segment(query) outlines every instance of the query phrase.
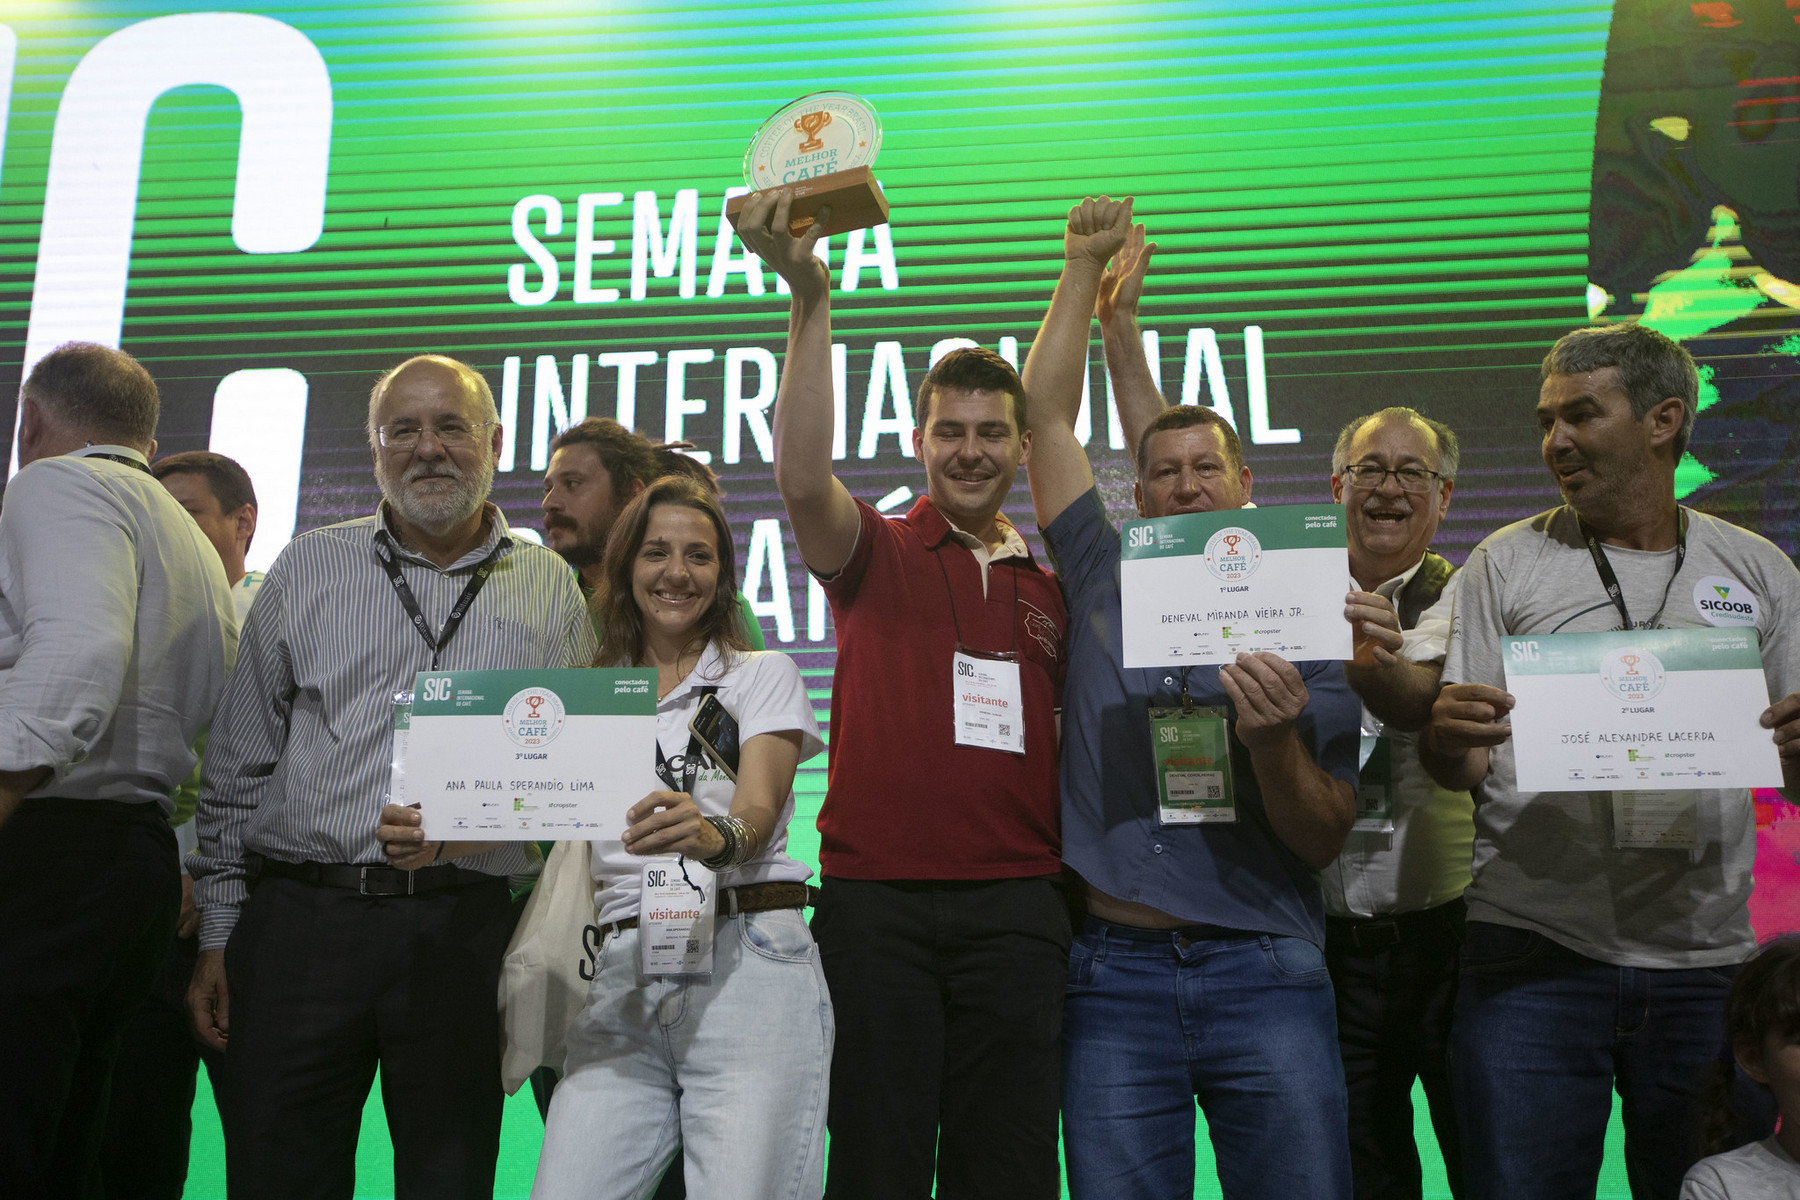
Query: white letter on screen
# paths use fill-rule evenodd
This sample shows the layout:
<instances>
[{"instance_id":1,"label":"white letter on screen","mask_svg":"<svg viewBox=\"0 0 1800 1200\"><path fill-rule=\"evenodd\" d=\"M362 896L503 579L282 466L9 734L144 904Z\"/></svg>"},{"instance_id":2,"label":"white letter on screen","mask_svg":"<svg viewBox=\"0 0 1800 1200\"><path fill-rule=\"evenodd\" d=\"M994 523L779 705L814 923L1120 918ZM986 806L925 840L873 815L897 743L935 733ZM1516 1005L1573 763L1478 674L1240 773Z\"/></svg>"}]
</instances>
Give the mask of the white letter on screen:
<instances>
[{"instance_id":1,"label":"white letter on screen","mask_svg":"<svg viewBox=\"0 0 1800 1200\"><path fill-rule=\"evenodd\" d=\"M247 570L266 570L291 539L296 525L309 387L305 375L287 368L240 369L224 377L215 391L209 449L236 460L250 476L258 498L257 531L246 557Z\"/></svg>"},{"instance_id":2,"label":"white letter on screen","mask_svg":"<svg viewBox=\"0 0 1800 1200\"><path fill-rule=\"evenodd\" d=\"M323 58L305 34L273 18L237 13L189 13L136 22L103 38L75 66L62 93L52 135L22 377L53 347L74 339L119 346L146 125L153 101L169 89L198 84L218 85L235 93L242 115L231 230L237 248L251 254L291 254L310 248L322 234L332 118L332 86Z\"/></svg>"}]
</instances>

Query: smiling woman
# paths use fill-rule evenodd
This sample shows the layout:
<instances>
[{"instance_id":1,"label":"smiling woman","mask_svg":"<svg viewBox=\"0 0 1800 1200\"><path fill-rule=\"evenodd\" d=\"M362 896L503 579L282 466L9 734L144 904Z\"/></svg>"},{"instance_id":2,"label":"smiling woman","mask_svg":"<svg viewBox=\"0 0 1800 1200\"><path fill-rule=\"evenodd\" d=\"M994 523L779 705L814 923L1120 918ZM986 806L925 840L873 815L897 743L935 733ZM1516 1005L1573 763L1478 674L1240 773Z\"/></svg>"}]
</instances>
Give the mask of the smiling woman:
<instances>
[{"instance_id":1,"label":"smiling woman","mask_svg":"<svg viewBox=\"0 0 1800 1200\"><path fill-rule=\"evenodd\" d=\"M534 1196L648 1197L680 1151L690 1193L712 1197L818 1196L822 1190L823 1126L834 1024L816 948L802 915L810 870L785 852L796 765L822 747L799 670L785 654L750 651L741 622L731 534L714 494L692 478L668 475L647 487L621 513L608 540L597 610L603 638L596 664L655 667L659 694L657 768L666 786L631 808L622 840L594 842L591 858L603 939L588 1004L569 1032L568 1070L551 1103ZM711 716L712 735L702 743L695 716ZM680 901L663 904L665 886ZM682 1013L674 1022L649 1014Z\"/></svg>"}]
</instances>

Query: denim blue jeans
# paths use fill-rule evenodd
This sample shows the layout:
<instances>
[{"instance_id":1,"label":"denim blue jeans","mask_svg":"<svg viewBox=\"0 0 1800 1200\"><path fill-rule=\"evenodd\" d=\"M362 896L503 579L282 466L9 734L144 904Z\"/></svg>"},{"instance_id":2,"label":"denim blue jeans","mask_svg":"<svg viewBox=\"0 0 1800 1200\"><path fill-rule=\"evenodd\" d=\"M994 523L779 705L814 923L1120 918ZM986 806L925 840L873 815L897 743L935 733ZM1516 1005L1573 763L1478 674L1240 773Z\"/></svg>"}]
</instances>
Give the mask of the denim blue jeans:
<instances>
[{"instance_id":1,"label":"denim blue jeans","mask_svg":"<svg viewBox=\"0 0 1800 1200\"><path fill-rule=\"evenodd\" d=\"M1351 1194L1345 1087L1335 1028L1333 992L1322 950L1304 939L1254 934L1213 937L1112 925L1089 918L1072 948L1063 1029L1063 1117L1066 1166L1072 1200L1157 1200L1195 1194L1195 1101L1206 1117L1226 1200L1348 1198Z\"/></svg>"},{"instance_id":2,"label":"denim blue jeans","mask_svg":"<svg viewBox=\"0 0 1800 1200\"><path fill-rule=\"evenodd\" d=\"M1467 925L1451 1042L1451 1073L1470 1200L1589 1198L1595 1194L1615 1087L1622 1103L1627 1173L1633 1198L1676 1200L1684 1173L1698 1158L1699 1095L1709 1068L1722 1048L1725 997L1736 968L1650 969L1614 966L1585 957L1532 930L1471 920Z\"/></svg>"},{"instance_id":3,"label":"denim blue jeans","mask_svg":"<svg viewBox=\"0 0 1800 1200\"><path fill-rule=\"evenodd\" d=\"M713 972L707 983L662 978L640 983L637 971L639 929L613 934L603 943L587 1005L569 1031L566 1073L554 1091L532 1196L541 1200L640 1200L651 1195L680 1146L689 1193L712 1200L816 1200L822 1193L825 1124L834 1022L816 947L799 910L785 909L720 918L716 929Z\"/></svg>"}]
</instances>

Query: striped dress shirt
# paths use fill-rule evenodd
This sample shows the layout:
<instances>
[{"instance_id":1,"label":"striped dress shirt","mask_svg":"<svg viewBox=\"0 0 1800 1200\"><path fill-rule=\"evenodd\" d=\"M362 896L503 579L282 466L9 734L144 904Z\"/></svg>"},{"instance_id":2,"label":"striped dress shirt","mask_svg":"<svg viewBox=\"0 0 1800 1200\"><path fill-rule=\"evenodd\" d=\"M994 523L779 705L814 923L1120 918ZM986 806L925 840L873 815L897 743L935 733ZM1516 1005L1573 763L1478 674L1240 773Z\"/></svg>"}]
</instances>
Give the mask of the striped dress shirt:
<instances>
[{"instance_id":1,"label":"striped dress shirt","mask_svg":"<svg viewBox=\"0 0 1800 1200\"><path fill-rule=\"evenodd\" d=\"M197 820L200 850L188 860L202 917L201 949L224 947L246 894L245 852L291 862L384 863L375 833L389 782L392 745L392 697L412 688L415 674L432 668L432 651L408 617L377 557L389 546L431 629L440 630L475 569L499 546L501 556L437 665L445 671L579 666L591 662L596 645L583 600L565 562L551 550L509 536L503 516L489 504L487 539L445 570L377 535L380 519L373 516L310 531L292 540L271 567L243 631L237 663L213 722L204 763ZM538 866L534 846L517 842L456 865L496 875L530 874Z\"/></svg>"}]
</instances>

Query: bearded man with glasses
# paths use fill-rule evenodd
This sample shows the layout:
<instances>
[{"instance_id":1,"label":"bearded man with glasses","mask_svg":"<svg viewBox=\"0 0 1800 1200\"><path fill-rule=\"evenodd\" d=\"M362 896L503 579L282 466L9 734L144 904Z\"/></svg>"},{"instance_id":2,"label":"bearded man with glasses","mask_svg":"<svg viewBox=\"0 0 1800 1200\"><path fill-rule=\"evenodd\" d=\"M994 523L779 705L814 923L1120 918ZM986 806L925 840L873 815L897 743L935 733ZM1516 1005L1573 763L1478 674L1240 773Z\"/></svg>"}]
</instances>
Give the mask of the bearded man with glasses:
<instances>
[{"instance_id":1,"label":"bearded man with glasses","mask_svg":"<svg viewBox=\"0 0 1800 1200\"><path fill-rule=\"evenodd\" d=\"M1457 577L1453 565L1428 549L1451 499L1458 462L1458 440L1448 426L1400 406L1356 418L1343 428L1333 452L1332 498L1345 506L1351 572L1358 588L1347 596L1346 616L1359 624L1358 658L1346 671L1363 704L1357 819L1339 857L1319 874L1326 909L1326 957L1336 997L1339 1041L1349 1101L1351 1165L1357 1197L1420 1197L1423 1171L1414 1138L1413 1081L1422 1081L1452 1194L1462 1196L1461 1158L1446 1066L1473 838L1472 796L1438 786L1421 767L1416 735L1429 721L1446 650Z\"/></svg>"},{"instance_id":2,"label":"bearded man with glasses","mask_svg":"<svg viewBox=\"0 0 1800 1200\"><path fill-rule=\"evenodd\" d=\"M384 498L378 514L302 533L276 558L243 631L238 661L211 728L197 816L200 850L191 860L202 933L189 1004L201 1040L226 1052L228 1186L232 1194L268 1198L352 1195L360 1115L378 1065L394 1149L395 1195L449 1200L492 1196L501 1117L497 995L500 961L515 921L507 878L537 871L536 848L520 843L457 844L446 861L407 871L388 866L376 832L390 786L396 706L408 702L417 672L576 666L591 662L596 643L574 578L554 551L514 538L488 496L504 435L488 385L475 369L447 357L422 355L399 365L375 383L367 418L374 473Z\"/></svg>"}]
</instances>

